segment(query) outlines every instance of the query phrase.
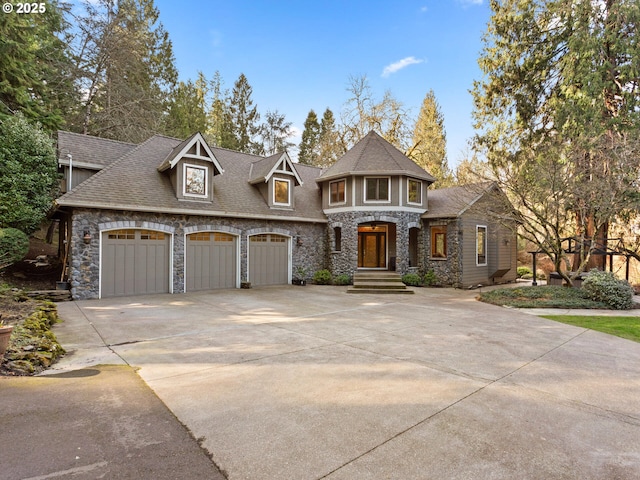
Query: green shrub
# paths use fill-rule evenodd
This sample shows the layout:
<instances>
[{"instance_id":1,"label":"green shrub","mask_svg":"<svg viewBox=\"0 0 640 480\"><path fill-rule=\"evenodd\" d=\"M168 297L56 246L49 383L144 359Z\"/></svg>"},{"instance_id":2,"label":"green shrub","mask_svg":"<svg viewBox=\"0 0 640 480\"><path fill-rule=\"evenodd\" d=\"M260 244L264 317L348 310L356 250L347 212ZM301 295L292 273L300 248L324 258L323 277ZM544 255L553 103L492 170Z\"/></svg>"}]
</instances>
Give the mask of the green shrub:
<instances>
[{"instance_id":1,"label":"green shrub","mask_svg":"<svg viewBox=\"0 0 640 480\"><path fill-rule=\"evenodd\" d=\"M430 270L425 273L423 281L424 285L428 286L432 286L437 284L438 283L438 279L434 271Z\"/></svg>"},{"instance_id":2,"label":"green shrub","mask_svg":"<svg viewBox=\"0 0 640 480\"><path fill-rule=\"evenodd\" d=\"M331 283L332 279L332 276L329 270L324 269L316 272L315 273L313 277L313 280L315 284L323 285L327 285Z\"/></svg>"},{"instance_id":3,"label":"green shrub","mask_svg":"<svg viewBox=\"0 0 640 480\"><path fill-rule=\"evenodd\" d=\"M0 269L22 260L26 256L29 250L29 239L26 234L19 230L14 228L7 228L3 229L0 229Z\"/></svg>"},{"instance_id":4,"label":"green shrub","mask_svg":"<svg viewBox=\"0 0 640 480\"><path fill-rule=\"evenodd\" d=\"M420 286L421 282L421 280L420 275L419 275L415 273L409 273L402 276L402 281L405 285L412 286Z\"/></svg>"},{"instance_id":5,"label":"green shrub","mask_svg":"<svg viewBox=\"0 0 640 480\"><path fill-rule=\"evenodd\" d=\"M517 267L517 277L519 278L523 278L523 277L532 275L532 272L530 268L525 266L520 266L522 267Z\"/></svg>"},{"instance_id":6,"label":"green shrub","mask_svg":"<svg viewBox=\"0 0 640 480\"><path fill-rule=\"evenodd\" d=\"M333 283L336 285L349 285L353 282L352 281L350 276L346 274L342 274L337 276L333 279Z\"/></svg>"},{"instance_id":7,"label":"green shrub","mask_svg":"<svg viewBox=\"0 0 640 480\"><path fill-rule=\"evenodd\" d=\"M617 279L612 272L606 272L595 270L591 270L582 284L583 291L593 300L604 302L613 309L619 310L630 309L633 305L633 299L634 291L630 284L624 280Z\"/></svg>"}]
</instances>

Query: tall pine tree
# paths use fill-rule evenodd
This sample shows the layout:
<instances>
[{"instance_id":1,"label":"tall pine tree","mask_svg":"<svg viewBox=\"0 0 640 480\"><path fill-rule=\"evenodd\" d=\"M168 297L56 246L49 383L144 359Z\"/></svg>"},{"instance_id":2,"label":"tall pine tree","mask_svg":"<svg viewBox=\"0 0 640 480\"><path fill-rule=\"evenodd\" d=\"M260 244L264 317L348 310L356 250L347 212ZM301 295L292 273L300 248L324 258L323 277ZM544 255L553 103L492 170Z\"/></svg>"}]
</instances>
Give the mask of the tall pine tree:
<instances>
[{"instance_id":1,"label":"tall pine tree","mask_svg":"<svg viewBox=\"0 0 640 480\"><path fill-rule=\"evenodd\" d=\"M207 102L209 91L209 85L203 73L199 71L198 78L195 82L189 80L186 82L179 82L177 86L171 94L171 101L168 113L165 122L164 132L168 135L180 138L185 138L196 132L206 133L208 127L207 120Z\"/></svg>"},{"instance_id":2,"label":"tall pine tree","mask_svg":"<svg viewBox=\"0 0 640 480\"><path fill-rule=\"evenodd\" d=\"M304 129L302 133L301 140L299 147L299 154L298 159L300 163L308 165L315 165L318 163L319 157L320 125L315 111L311 109L308 114L304 124Z\"/></svg>"},{"instance_id":3,"label":"tall pine tree","mask_svg":"<svg viewBox=\"0 0 640 480\"><path fill-rule=\"evenodd\" d=\"M419 165L436 178L439 187L450 186L453 182L453 176L448 166L446 150L446 135L444 125L444 117L432 89L425 96L414 128L412 148L406 154Z\"/></svg>"},{"instance_id":4,"label":"tall pine tree","mask_svg":"<svg viewBox=\"0 0 640 480\"><path fill-rule=\"evenodd\" d=\"M262 144L256 141L256 137L259 132L260 127L259 123L260 117L251 97L252 93L252 89L244 73L240 75L234 84L225 117L225 128L223 131L221 146L230 149L246 153L259 154L263 149Z\"/></svg>"},{"instance_id":5,"label":"tall pine tree","mask_svg":"<svg viewBox=\"0 0 640 480\"><path fill-rule=\"evenodd\" d=\"M319 163L316 164L317 166L326 167L333 165L343 153L342 147L339 142L339 137L333 113L329 108L326 108L320 124L319 147Z\"/></svg>"},{"instance_id":6,"label":"tall pine tree","mask_svg":"<svg viewBox=\"0 0 640 480\"><path fill-rule=\"evenodd\" d=\"M65 28L62 12L56 2L47 2L45 11L31 14L0 14L0 99L0 121L20 111L27 120L38 122L49 131L56 130L63 125L65 117L73 107L78 98L73 82L72 65L65 43L58 37L63 35Z\"/></svg>"}]
</instances>

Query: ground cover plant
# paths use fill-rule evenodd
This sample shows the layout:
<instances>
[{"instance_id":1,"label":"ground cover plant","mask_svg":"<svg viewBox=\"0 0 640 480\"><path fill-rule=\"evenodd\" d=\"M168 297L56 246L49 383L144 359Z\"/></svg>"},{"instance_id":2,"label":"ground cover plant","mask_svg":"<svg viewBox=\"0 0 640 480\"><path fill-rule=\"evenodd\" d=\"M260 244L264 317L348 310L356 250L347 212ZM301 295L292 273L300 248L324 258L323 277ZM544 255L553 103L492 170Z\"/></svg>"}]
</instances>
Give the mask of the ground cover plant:
<instances>
[{"instance_id":1,"label":"ground cover plant","mask_svg":"<svg viewBox=\"0 0 640 480\"><path fill-rule=\"evenodd\" d=\"M580 327L594 330L638 342L640 342L640 318L632 316L581 316L559 315L546 315L542 317L555 321Z\"/></svg>"},{"instance_id":2,"label":"ground cover plant","mask_svg":"<svg viewBox=\"0 0 640 480\"><path fill-rule=\"evenodd\" d=\"M610 309L609 305L603 302L590 299L584 291L581 289L550 285L552 286L527 286L512 288L504 288L481 293L477 298L481 301L491 304L516 308L571 308L594 309Z\"/></svg>"},{"instance_id":3,"label":"ground cover plant","mask_svg":"<svg viewBox=\"0 0 640 480\"><path fill-rule=\"evenodd\" d=\"M48 301L34 300L27 297L24 291L5 284L0 284L0 315L5 324L14 326L8 349L0 363L0 375L29 375L41 372L57 360L65 351L59 343L51 330L52 326L59 321L56 304Z\"/></svg>"}]
</instances>

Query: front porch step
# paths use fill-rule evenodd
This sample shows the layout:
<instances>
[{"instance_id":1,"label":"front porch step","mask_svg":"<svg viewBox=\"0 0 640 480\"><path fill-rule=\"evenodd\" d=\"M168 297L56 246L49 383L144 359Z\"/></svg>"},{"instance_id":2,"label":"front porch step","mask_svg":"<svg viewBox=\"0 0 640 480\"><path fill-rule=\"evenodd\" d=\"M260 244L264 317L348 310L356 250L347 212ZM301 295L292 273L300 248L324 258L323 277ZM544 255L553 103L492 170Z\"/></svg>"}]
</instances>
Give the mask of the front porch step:
<instances>
[{"instance_id":1,"label":"front porch step","mask_svg":"<svg viewBox=\"0 0 640 480\"><path fill-rule=\"evenodd\" d=\"M372 271L370 272L358 272L354 274L353 281L353 285L347 289L347 293L380 294L414 294L413 290L407 288L402 282L401 275L394 272L382 271Z\"/></svg>"}]
</instances>

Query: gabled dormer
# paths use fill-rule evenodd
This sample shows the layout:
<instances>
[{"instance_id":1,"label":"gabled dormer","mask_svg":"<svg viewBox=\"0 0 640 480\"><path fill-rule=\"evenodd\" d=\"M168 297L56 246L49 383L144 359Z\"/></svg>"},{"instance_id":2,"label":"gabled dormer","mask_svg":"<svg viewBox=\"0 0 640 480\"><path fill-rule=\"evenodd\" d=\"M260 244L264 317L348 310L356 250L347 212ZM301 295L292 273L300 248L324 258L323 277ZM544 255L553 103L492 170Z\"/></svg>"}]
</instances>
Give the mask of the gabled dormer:
<instances>
[{"instance_id":1,"label":"gabled dormer","mask_svg":"<svg viewBox=\"0 0 640 480\"><path fill-rule=\"evenodd\" d=\"M285 152L270 156L252 163L250 173L249 183L257 187L270 208L279 209L294 209L294 187L303 184L302 180L288 154Z\"/></svg>"},{"instance_id":2,"label":"gabled dormer","mask_svg":"<svg viewBox=\"0 0 640 480\"><path fill-rule=\"evenodd\" d=\"M202 135L198 132L193 135L174 148L158 168L159 173L168 172L177 198L182 200L205 201L213 201L213 177L224 172L221 166L208 145Z\"/></svg>"}]
</instances>

